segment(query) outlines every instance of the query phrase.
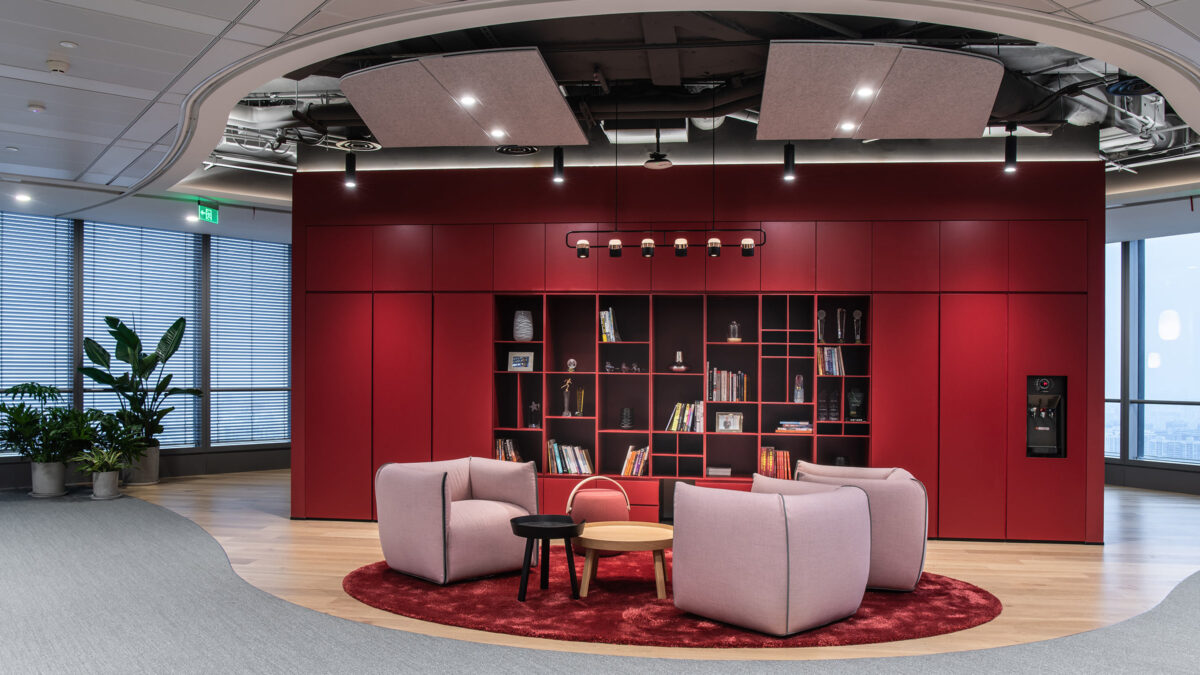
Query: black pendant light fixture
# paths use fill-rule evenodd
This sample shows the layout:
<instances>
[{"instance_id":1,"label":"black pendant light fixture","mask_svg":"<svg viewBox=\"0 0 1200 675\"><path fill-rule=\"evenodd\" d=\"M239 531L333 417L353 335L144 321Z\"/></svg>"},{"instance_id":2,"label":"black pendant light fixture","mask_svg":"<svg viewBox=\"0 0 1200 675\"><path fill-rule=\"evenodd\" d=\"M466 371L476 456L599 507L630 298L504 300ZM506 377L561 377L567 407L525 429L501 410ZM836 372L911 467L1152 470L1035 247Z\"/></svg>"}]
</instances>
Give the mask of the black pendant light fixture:
<instances>
[{"instance_id":1,"label":"black pendant light fixture","mask_svg":"<svg viewBox=\"0 0 1200 675\"><path fill-rule=\"evenodd\" d=\"M789 142L784 145L784 162L783 181L795 181L795 147L793 143Z\"/></svg>"},{"instance_id":2,"label":"black pendant light fixture","mask_svg":"<svg viewBox=\"0 0 1200 675\"><path fill-rule=\"evenodd\" d=\"M1017 139L1015 132L1017 127L1016 123L1010 122L1004 127L1008 133L1005 139L1005 158L1004 171L1007 173L1015 173L1017 169Z\"/></svg>"},{"instance_id":3,"label":"black pendant light fixture","mask_svg":"<svg viewBox=\"0 0 1200 675\"><path fill-rule=\"evenodd\" d=\"M554 183L563 183L565 179L564 149L560 146L554 148L553 155L553 177L552 179Z\"/></svg>"},{"instance_id":4,"label":"black pendant light fixture","mask_svg":"<svg viewBox=\"0 0 1200 675\"><path fill-rule=\"evenodd\" d=\"M357 184L356 171L356 155L352 152L346 152L345 163L344 185L348 188L355 188Z\"/></svg>"}]
</instances>

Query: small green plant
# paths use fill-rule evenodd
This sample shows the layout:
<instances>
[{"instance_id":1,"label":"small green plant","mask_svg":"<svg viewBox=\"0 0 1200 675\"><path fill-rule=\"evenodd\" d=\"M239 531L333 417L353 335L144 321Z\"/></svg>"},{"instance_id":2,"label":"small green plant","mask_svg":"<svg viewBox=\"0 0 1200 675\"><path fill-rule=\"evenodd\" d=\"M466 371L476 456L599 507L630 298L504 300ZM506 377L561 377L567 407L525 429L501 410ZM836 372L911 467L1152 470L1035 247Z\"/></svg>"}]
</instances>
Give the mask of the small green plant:
<instances>
[{"instance_id":1,"label":"small green plant","mask_svg":"<svg viewBox=\"0 0 1200 675\"><path fill-rule=\"evenodd\" d=\"M86 446L86 439L73 438L77 434L88 434L83 428L91 425L79 417L82 413L60 407L62 400L60 391L55 387L34 382L28 382L8 388L2 392L11 401L0 403L0 445L35 462L48 463L64 461L75 452Z\"/></svg>"},{"instance_id":2,"label":"small green plant","mask_svg":"<svg viewBox=\"0 0 1200 675\"><path fill-rule=\"evenodd\" d=\"M94 422L94 439L89 447L72 457L70 461L74 462L83 473L90 474L121 470L129 466L130 462L144 452L144 439L140 428L136 426L128 426L115 415L95 410L86 411Z\"/></svg>"}]
</instances>

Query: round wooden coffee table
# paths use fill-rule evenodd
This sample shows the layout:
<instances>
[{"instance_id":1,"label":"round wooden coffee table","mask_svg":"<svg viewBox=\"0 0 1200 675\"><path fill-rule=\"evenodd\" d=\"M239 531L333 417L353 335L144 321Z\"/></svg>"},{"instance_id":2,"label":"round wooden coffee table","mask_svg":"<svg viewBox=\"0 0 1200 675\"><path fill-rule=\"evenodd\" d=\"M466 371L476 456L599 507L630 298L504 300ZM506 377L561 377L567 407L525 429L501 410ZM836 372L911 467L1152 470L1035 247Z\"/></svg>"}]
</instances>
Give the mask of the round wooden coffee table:
<instances>
[{"instance_id":1,"label":"round wooden coffee table","mask_svg":"<svg viewBox=\"0 0 1200 675\"><path fill-rule=\"evenodd\" d=\"M666 599L666 579L664 550L673 545L673 527L666 524L630 521L603 521L585 524L583 532L576 540L586 551L580 597L586 597L591 583L594 579L597 571L598 551L628 552L635 551L653 551L657 595L659 599Z\"/></svg>"}]
</instances>

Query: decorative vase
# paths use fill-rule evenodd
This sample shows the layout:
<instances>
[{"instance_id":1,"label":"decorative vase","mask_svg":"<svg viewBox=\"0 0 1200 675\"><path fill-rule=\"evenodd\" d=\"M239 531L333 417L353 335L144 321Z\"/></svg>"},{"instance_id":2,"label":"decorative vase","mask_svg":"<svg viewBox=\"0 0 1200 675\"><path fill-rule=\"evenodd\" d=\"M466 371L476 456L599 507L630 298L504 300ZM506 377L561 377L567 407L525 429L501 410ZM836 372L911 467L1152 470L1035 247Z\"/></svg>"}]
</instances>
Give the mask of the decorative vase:
<instances>
[{"instance_id":1,"label":"decorative vase","mask_svg":"<svg viewBox=\"0 0 1200 675\"><path fill-rule=\"evenodd\" d=\"M682 351L675 351L675 360L670 367L670 370L674 372L686 372L688 369L687 365L683 362Z\"/></svg>"},{"instance_id":2,"label":"decorative vase","mask_svg":"<svg viewBox=\"0 0 1200 675\"><path fill-rule=\"evenodd\" d=\"M65 481L65 462L31 462L31 470L32 490L29 494L33 497L38 498L58 497L66 494Z\"/></svg>"},{"instance_id":3,"label":"decorative vase","mask_svg":"<svg viewBox=\"0 0 1200 675\"><path fill-rule=\"evenodd\" d=\"M619 426L622 429L633 429L632 409L628 407L624 407L621 412Z\"/></svg>"},{"instance_id":4,"label":"decorative vase","mask_svg":"<svg viewBox=\"0 0 1200 675\"><path fill-rule=\"evenodd\" d=\"M742 341L740 327L737 321L731 321L728 327L726 341L732 343L738 343Z\"/></svg>"},{"instance_id":5,"label":"decorative vase","mask_svg":"<svg viewBox=\"0 0 1200 675\"><path fill-rule=\"evenodd\" d=\"M126 485L150 485L159 483L159 471L160 449L157 441L152 441L151 445L147 447L143 456L132 464L127 472Z\"/></svg>"},{"instance_id":6,"label":"decorative vase","mask_svg":"<svg viewBox=\"0 0 1200 675\"><path fill-rule=\"evenodd\" d=\"M514 313L513 335L513 339L518 342L528 342L533 340L534 332L532 313L526 310L519 310Z\"/></svg>"},{"instance_id":7,"label":"decorative vase","mask_svg":"<svg viewBox=\"0 0 1200 675\"><path fill-rule=\"evenodd\" d=\"M121 496L118 486L119 471L93 473L93 493L91 498L95 500L110 500Z\"/></svg>"}]
</instances>

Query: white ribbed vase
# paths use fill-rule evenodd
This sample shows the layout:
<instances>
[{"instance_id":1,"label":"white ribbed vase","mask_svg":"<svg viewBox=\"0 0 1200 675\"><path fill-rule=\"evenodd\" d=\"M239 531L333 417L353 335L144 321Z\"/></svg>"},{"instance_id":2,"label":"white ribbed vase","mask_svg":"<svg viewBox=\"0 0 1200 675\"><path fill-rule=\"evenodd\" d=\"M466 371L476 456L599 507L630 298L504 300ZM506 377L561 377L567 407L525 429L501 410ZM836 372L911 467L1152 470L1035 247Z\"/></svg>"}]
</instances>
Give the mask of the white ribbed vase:
<instances>
[{"instance_id":1,"label":"white ribbed vase","mask_svg":"<svg viewBox=\"0 0 1200 675\"><path fill-rule=\"evenodd\" d=\"M527 342L533 340L534 332L532 313L526 310L519 310L515 312L513 330L513 340L520 342Z\"/></svg>"}]
</instances>

